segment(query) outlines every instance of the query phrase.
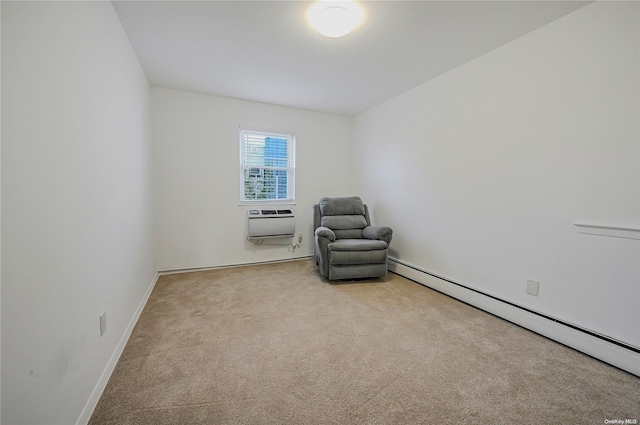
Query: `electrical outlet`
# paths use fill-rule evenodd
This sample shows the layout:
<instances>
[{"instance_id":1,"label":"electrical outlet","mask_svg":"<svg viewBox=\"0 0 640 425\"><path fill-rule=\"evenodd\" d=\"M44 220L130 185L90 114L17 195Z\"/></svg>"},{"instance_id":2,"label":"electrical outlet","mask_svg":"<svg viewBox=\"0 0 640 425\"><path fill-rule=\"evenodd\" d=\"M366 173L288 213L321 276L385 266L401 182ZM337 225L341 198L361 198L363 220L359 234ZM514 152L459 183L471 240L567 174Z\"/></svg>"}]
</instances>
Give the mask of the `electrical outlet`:
<instances>
[{"instance_id":1,"label":"electrical outlet","mask_svg":"<svg viewBox=\"0 0 640 425\"><path fill-rule=\"evenodd\" d=\"M530 280L531 279L527 280L526 293L530 295L537 296L538 296L539 288L539 283L538 281Z\"/></svg>"},{"instance_id":2,"label":"electrical outlet","mask_svg":"<svg viewBox=\"0 0 640 425\"><path fill-rule=\"evenodd\" d=\"M99 319L100 323L100 335L101 337L105 334L107 329L106 318L106 312L103 312L100 317Z\"/></svg>"}]
</instances>

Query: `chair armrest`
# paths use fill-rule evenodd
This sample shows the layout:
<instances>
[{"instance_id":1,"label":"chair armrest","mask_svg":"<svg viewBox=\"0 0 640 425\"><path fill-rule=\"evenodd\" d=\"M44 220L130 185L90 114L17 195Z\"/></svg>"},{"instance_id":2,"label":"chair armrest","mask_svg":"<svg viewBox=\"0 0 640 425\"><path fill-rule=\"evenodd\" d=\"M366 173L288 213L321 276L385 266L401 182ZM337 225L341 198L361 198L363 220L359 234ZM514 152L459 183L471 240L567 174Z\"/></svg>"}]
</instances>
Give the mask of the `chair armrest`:
<instances>
[{"instance_id":1,"label":"chair armrest","mask_svg":"<svg viewBox=\"0 0 640 425\"><path fill-rule=\"evenodd\" d=\"M335 233L330 229L326 227L320 227L316 228L315 232L315 236L318 237L323 237L328 239L332 242L334 242L336 238Z\"/></svg>"},{"instance_id":2,"label":"chair armrest","mask_svg":"<svg viewBox=\"0 0 640 425\"><path fill-rule=\"evenodd\" d=\"M368 226L363 229L362 234L363 238L375 240L383 240L389 245L392 239L393 230L389 227L383 226Z\"/></svg>"}]
</instances>

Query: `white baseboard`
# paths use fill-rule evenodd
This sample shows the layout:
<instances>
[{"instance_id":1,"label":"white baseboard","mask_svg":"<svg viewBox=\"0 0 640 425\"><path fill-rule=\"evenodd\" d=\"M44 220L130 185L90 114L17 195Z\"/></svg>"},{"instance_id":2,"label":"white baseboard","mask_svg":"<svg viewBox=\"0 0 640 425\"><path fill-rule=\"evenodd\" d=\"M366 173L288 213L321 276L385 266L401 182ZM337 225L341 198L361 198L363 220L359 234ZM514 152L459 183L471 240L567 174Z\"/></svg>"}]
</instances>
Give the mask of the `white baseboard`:
<instances>
[{"instance_id":1,"label":"white baseboard","mask_svg":"<svg viewBox=\"0 0 640 425\"><path fill-rule=\"evenodd\" d=\"M506 302L453 283L426 271L393 258L389 258L389 267L390 271L445 294L518 325L612 365L640 377L640 353L600 338L593 333L580 330Z\"/></svg>"},{"instance_id":2,"label":"white baseboard","mask_svg":"<svg viewBox=\"0 0 640 425\"><path fill-rule=\"evenodd\" d=\"M188 273L193 272L205 271L222 269L238 267L251 266L270 264L280 263L294 261L305 260L313 258L313 254L306 254L308 255L298 256L284 259L272 260L268 260L256 262L245 262L211 266L197 266L182 268L177 267L160 269L158 272L160 276L170 274Z\"/></svg>"},{"instance_id":3,"label":"white baseboard","mask_svg":"<svg viewBox=\"0 0 640 425\"><path fill-rule=\"evenodd\" d=\"M143 297L135 311L124 333L120 339L106 366L79 417L75 425L87 425L100 398L116 366L121 355L132 332L159 278L159 274L155 272L155 275L148 287Z\"/></svg>"}]
</instances>

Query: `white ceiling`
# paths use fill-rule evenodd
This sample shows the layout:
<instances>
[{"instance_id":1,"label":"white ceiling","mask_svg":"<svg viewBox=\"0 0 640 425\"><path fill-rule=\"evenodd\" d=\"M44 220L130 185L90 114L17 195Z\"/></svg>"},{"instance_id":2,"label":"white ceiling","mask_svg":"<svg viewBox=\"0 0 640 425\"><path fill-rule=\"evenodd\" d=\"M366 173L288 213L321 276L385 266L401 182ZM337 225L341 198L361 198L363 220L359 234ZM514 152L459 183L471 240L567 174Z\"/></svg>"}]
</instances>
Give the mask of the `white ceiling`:
<instances>
[{"instance_id":1,"label":"white ceiling","mask_svg":"<svg viewBox=\"0 0 640 425\"><path fill-rule=\"evenodd\" d=\"M337 39L323 37L309 28L305 19L305 13L311 2L297 1L264 1L113 1L115 9L151 84L166 87L344 115L355 115L492 50L577 9L588 3L579 1L362 1L366 20L349 36Z\"/></svg>"}]
</instances>

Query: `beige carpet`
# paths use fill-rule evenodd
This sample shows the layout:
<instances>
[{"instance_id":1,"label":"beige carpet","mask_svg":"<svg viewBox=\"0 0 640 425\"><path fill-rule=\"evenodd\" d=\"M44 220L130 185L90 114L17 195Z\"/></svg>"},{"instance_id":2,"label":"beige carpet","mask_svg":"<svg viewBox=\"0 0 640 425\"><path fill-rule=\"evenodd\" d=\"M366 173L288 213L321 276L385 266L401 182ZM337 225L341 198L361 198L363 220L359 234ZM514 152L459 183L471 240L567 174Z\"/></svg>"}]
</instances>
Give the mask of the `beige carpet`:
<instances>
[{"instance_id":1,"label":"beige carpet","mask_svg":"<svg viewBox=\"0 0 640 425\"><path fill-rule=\"evenodd\" d=\"M594 359L391 273L386 278L335 285L319 277L311 259L282 263L161 276L92 417L90 424L487 424L606 424L605 420L640 419L640 379Z\"/></svg>"}]
</instances>

